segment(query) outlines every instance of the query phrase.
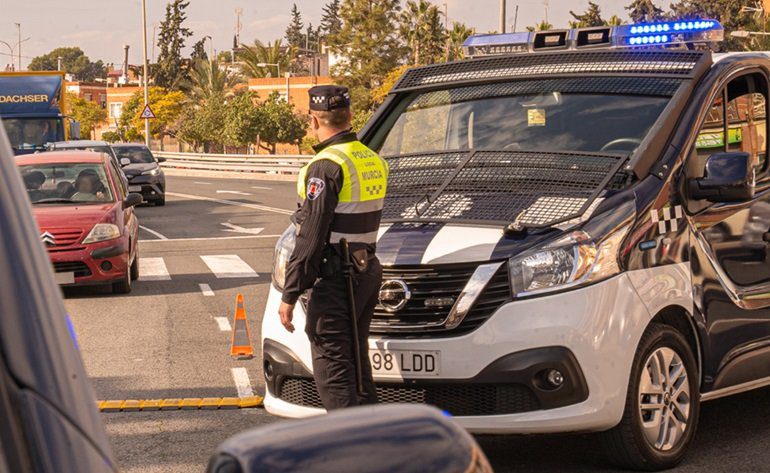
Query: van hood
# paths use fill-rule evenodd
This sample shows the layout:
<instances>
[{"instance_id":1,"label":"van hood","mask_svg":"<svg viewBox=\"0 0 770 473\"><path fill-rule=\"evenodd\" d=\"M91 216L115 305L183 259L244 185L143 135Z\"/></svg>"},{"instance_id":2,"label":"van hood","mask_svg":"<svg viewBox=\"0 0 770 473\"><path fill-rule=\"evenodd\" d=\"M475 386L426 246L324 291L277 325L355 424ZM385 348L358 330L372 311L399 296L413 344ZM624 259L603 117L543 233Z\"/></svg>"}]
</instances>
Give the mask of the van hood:
<instances>
[{"instance_id":1,"label":"van hood","mask_svg":"<svg viewBox=\"0 0 770 473\"><path fill-rule=\"evenodd\" d=\"M105 216L113 209L114 203L107 204L79 205L59 205L55 204L49 205L33 205L33 212L39 228L43 229L65 227L78 227L88 231L95 224L103 221Z\"/></svg>"}]
</instances>

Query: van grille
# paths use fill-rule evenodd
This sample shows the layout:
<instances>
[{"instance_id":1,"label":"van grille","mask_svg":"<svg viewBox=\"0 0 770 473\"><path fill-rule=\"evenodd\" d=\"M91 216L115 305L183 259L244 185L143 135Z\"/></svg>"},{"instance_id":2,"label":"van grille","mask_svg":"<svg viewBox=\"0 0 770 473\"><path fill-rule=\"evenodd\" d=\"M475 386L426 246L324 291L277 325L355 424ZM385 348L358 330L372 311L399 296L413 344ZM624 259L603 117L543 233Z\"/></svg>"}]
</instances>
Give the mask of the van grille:
<instances>
[{"instance_id":1,"label":"van grille","mask_svg":"<svg viewBox=\"0 0 770 473\"><path fill-rule=\"evenodd\" d=\"M489 384L471 383L412 385L385 383L377 383L378 402L383 404L400 403L412 403L429 404L446 411L455 416L474 416L512 414L540 410L540 405L533 392L522 384ZM314 380L305 378L285 378L281 384L278 397L286 402L307 407L323 408Z\"/></svg>"},{"instance_id":2,"label":"van grille","mask_svg":"<svg viewBox=\"0 0 770 473\"><path fill-rule=\"evenodd\" d=\"M386 311L380 304L376 307L370 330L372 334L414 336L455 336L467 333L477 328L493 314L495 310L512 299L508 275L507 266L503 265L493 277L485 289L479 296L472 308L460 325L453 329L444 328L441 324L448 316L453 304L439 307L426 307L426 300L430 299L434 301L444 299L456 301L478 265L474 264L384 268L382 281L395 280L403 281L409 288L412 297L402 309L394 313Z\"/></svg>"}]
</instances>

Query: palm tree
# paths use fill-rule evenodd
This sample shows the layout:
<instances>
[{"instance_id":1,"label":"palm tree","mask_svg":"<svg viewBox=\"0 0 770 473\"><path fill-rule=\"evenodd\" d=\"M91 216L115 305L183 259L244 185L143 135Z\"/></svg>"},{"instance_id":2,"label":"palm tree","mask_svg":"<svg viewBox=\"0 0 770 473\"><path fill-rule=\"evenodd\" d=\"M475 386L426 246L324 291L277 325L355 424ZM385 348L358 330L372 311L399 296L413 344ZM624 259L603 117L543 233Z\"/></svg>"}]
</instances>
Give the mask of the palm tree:
<instances>
[{"instance_id":1,"label":"palm tree","mask_svg":"<svg viewBox=\"0 0 770 473\"><path fill-rule=\"evenodd\" d=\"M528 32L529 31L546 31L551 30L553 29L553 25L544 20L534 26L531 26L527 27Z\"/></svg>"},{"instance_id":2,"label":"palm tree","mask_svg":"<svg viewBox=\"0 0 770 473\"><path fill-rule=\"evenodd\" d=\"M452 60L457 60L462 59L464 55L462 47L467 38L476 33L475 30L466 26L466 25L462 23L454 22L452 30L449 33L449 44L447 61Z\"/></svg>"},{"instance_id":3,"label":"palm tree","mask_svg":"<svg viewBox=\"0 0 770 473\"><path fill-rule=\"evenodd\" d=\"M242 82L240 75L234 73L225 68L220 68L217 61L197 60L190 71L189 76L183 87L190 101L196 104L201 104L207 102L214 97L226 97L233 94L233 88L238 84Z\"/></svg>"},{"instance_id":4,"label":"palm tree","mask_svg":"<svg viewBox=\"0 0 770 473\"><path fill-rule=\"evenodd\" d=\"M623 20L616 15L613 15L613 16L609 18L610 19L606 21L606 25L609 26L619 26L623 24Z\"/></svg>"},{"instance_id":5,"label":"palm tree","mask_svg":"<svg viewBox=\"0 0 770 473\"><path fill-rule=\"evenodd\" d=\"M400 33L407 41L411 53L410 64L415 65L428 64L436 61L443 52L446 41L446 33L441 21L441 13L438 7L425 0L409 0L401 14L400 21Z\"/></svg>"},{"instance_id":6,"label":"palm tree","mask_svg":"<svg viewBox=\"0 0 770 473\"><path fill-rule=\"evenodd\" d=\"M270 42L266 45L258 40L255 40L254 44L250 46L245 46L238 56L242 64L242 71L248 77L252 78L275 77L278 75L276 66L266 64L278 64L281 72L288 72L291 64L296 56L297 52L296 48L289 46L283 46L281 40Z\"/></svg>"}]
</instances>

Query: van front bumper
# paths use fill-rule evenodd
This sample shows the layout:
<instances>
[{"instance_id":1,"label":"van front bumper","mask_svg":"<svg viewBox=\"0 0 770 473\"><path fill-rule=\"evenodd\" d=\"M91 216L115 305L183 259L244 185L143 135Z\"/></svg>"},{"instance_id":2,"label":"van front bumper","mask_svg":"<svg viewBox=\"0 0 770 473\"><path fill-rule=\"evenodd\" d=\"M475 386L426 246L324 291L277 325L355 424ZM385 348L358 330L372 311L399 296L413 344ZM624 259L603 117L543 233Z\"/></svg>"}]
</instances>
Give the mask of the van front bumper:
<instances>
[{"instance_id":1,"label":"van front bumper","mask_svg":"<svg viewBox=\"0 0 770 473\"><path fill-rule=\"evenodd\" d=\"M548 296L519 300L503 305L482 325L473 332L457 337L411 339L370 337L370 347L390 350L441 351L440 378L396 379L375 377L382 402L399 402L410 399L408 392L449 411L458 423L474 433L544 433L606 430L618 424L622 416L635 348L652 317L625 272L601 283ZM312 398L314 386L310 378L312 363L308 339L301 329L289 334L281 325L277 313L281 293L271 286L262 331L267 391L264 405L270 413L287 417L302 417L324 413ZM564 377L564 384L557 389L542 384L543 373L556 368ZM295 326L303 328L306 316L299 304L295 309ZM283 393L283 383L290 380L290 394Z\"/></svg>"}]
</instances>

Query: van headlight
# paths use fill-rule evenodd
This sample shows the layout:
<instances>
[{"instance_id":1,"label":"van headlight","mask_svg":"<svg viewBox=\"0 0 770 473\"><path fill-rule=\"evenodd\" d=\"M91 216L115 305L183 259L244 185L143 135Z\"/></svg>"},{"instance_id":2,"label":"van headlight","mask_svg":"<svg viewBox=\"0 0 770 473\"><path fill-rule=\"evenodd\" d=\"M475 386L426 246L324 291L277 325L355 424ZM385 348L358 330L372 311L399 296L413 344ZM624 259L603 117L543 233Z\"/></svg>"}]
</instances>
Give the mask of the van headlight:
<instances>
[{"instance_id":1,"label":"van headlight","mask_svg":"<svg viewBox=\"0 0 770 473\"><path fill-rule=\"evenodd\" d=\"M295 226L291 225L280 237L276 245L274 255L274 262L272 276L274 286L280 291L284 289L286 273L286 266L295 246L296 238Z\"/></svg>"},{"instance_id":2,"label":"van headlight","mask_svg":"<svg viewBox=\"0 0 770 473\"><path fill-rule=\"evenodd\" d=\"M107 223L97 223L92 229L82 243L86 244L99 242L117 238L121 236L119 228L116 225Z\"/></svg>"},{"instance_id":3,"label":"van headlight","mask_svg":"<svg viewBox=\"0 0 770 473\"><path fill-rule=\"evenodd\" d=\"M620 246L629 228L629 224L617 229L600 242L595 242L589 234L583 231L575 231L544 247L521 254L509 260L509 269L514 297L521 297L562 290L570 287L599 281L620 273L620 266L618 261Z\"/></svg>"}]
</instances>

